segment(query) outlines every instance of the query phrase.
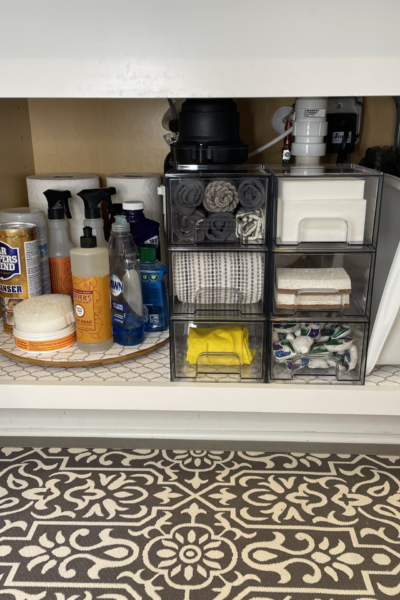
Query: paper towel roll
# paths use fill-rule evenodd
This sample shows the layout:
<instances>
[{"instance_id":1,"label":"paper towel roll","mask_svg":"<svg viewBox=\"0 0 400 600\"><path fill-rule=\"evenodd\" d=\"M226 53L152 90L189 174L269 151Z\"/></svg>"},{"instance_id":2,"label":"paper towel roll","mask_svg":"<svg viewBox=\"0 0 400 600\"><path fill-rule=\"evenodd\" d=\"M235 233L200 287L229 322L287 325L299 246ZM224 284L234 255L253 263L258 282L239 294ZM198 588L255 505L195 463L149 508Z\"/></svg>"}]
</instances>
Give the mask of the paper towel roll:
<instances>
[{"instance_id":1,"label":"paper towel roll","mask_svg":"<svg viewBox=\"0 0 400 600\"><path fill-rule=\"evenodd\" d=\"M146 217L160 223L160 246L162 262L166 263L166 250L163 211L163 205L162 196L159 195L157 189L161 184L161 175L145 173L121 173L107 176L107 187L112 186L116 188L117 192L112 198L112 203L122 203L129 200L136 200L144 203L144 212Z\"/></svg>"},{"instance_id":2,"label":"paper towel roll","mask_svg":"<svg viewBox=\"0 0 400 600\"><path fill-rule=\"evenodd\" d=\"M69 203L72 219L68 220L70 241L76 246L79 246L82 234L84 215L84 207L83 200L76 194L84 189L96 188L100 187L99 177L95 174L91 174L69 173L71 174L46 174L27 176L27 184L29 207L38 208L44 211L47 221L47 215L48 205L43 192L49 189L63 190L68 189L71 193L71 197Z\"/></svg>"}]
</instances>

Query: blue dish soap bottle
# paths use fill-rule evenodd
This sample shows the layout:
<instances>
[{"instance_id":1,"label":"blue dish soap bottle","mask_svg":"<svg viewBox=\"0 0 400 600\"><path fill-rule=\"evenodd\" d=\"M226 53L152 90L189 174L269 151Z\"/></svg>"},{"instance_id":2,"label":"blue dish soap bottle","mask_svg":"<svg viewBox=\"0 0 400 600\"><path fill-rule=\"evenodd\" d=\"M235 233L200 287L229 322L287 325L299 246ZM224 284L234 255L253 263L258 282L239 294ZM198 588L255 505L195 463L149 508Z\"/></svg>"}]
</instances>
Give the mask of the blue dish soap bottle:
<instances>
[{"instance_id":1,"label":"blue dish soap bottle","mask_svg":"<svg viewBox=\"0 0 400 600\"><path fill-rule=\"evenodd\" d=\"M111 283L111 297L112 323L114 342L127 346L132 346L142 343L145 338L144 327L145 323L139 265L137 261L137 249L131 234L129 225L124 215L117 215L112 226L109 244L110 277Z\"/></svg>"},{"instance_id":2,"label":"blue dish soap bottle","mask_svg":"<svg viewBox=\"0 0 400 600\"><path fill-rule=\"evenodd\" d=\"M146 245L139 246L139 255L141 263L140 268L143 297L143 302L147 316L145 327L145 331L165 331L169 325L169 320L168 305L165 279L168 271L168 267L157 260L157 249L155 245Z\"/></svg>"},{"instance_id":3,"label":"blue dish soap bottle","mask_svg":"<svg viewBox=\"0 0 400 600\"><path fill-rule=\"evenodd\" d=\"M148 244L155 245L157 249L157 259L160 260L160 249L159 232L160 224L156 221L146 218L144 212L144 203L139 201L125 201L123 204L123 211L130 225L130 229L135 243L137 247L144 244Z\"/></svg>"}]
</instances>

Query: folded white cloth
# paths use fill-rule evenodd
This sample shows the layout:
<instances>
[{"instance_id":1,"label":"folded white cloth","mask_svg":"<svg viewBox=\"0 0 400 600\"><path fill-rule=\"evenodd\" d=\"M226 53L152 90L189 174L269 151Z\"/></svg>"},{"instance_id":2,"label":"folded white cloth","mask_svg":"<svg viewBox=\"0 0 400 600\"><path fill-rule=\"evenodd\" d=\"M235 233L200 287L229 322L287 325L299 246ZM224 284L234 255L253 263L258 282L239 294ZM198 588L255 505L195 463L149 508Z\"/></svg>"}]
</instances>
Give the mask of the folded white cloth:
<instances>
[{"instance_id":1,"label":"folded white cloth","mask_svg":"<svg viewBox=\"0 0 400 600\"><path fill-rule=\"evenodd\" d=\"M172 254L172 265L174 294L180 302L191 303L197 301L203 304L236 304L240 302L244 304L258 303L263 298L264 284L264 271L265 258L264 253L255 252L177 252Z\"/></svg>"}]
</instances>

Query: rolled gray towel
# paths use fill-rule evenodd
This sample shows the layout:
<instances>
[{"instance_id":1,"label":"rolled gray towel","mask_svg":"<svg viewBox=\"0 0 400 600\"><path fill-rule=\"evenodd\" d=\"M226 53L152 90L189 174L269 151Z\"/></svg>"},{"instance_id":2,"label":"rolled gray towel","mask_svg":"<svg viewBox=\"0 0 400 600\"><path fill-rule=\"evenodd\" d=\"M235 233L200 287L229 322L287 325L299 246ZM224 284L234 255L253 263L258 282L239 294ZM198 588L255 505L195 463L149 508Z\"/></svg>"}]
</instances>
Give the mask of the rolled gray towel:
<instances>
[{"instance_id":1,"label":"rolled gray towel","mask_svg":"<svg viewBox=\"0 0 400 600\"><path fill-rule=\"evenodd\" d=\"M239 199L237 190L234 184L226 180L217 180L210 183L206 188L203 204L206 210L211 213L229 212L233 212L239 203Z\"/></svg>"},{"instance_id":2,"label":"rolled gray towel","mask_svg":"<svg viewBox=\"0 0 400 600\"><path fill-rule=\"evenodd\" d=\"M176 210L173 215L173 229L174 237L180 241L194 242L196 237L196 241L204 241L205 235L205 225L196 230L196 225L198 221L206 218L206 214L201 210L197 209L190 215L186 215Z\"/></svg>"},{"instance_id":3,"label":"rolled gray towel","mask_svg":"<svg viewBox=\"0 0 400 600\"><path fill-rule=\"evenodd\" d=\"M236 234L239 240L243 243L263 243L265 240L265 219L264 212L260 209L240 208L236 214Z\"/></svg>"},{"instance_id":4,"label":"rolled gray towel","mask_svg":"<svg viewBox=\"0 0 400 600\"><path fill-rule=\"evenodd\" d=\"M200 181L192 179L184 180L179 183L175 190L174 197L174 202L179 211L185 215L191 215L196 209L196 208L202 204L204 196L204 184Z\"/></svg>"},{"instance_id":5,"label":"rolled gray towel","mask_svg":"<svg viewBox=\"0 0 400 600\"><path fill-rule=\"evenodd\" d=\"M265 189L263 184L260 180L256 179L244 179L240 184L238 190L239 200L241 205L246 208L250 208L254 209L262 207L265 205Z\"/></svg>"},{"instance_id":6,"label":"rolled gray towel","mask_svg":"<svg viewBox=\"0 0 400 600\"><path fill-rule=\"evenodd\" d=\"M209 215L207 219L207 223L208 227L205 231L206 240L221 242L230 241L237 241L236 232L236 218L230 213L222 212Z\"/></svg>"}]
</instances>

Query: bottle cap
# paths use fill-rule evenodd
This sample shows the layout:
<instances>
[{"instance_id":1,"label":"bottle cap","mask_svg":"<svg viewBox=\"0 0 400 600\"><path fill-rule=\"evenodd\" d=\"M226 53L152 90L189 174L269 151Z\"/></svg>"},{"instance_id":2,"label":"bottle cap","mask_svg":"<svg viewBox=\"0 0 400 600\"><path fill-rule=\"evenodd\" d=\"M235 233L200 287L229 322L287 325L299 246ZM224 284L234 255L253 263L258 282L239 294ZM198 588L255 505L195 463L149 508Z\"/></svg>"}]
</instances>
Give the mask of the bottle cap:
<instances>
[{"instance_id":1,"label":"bottle cap","mask_svg":"<svg viewBox=\"0 0 400 600\"><path fill-rule=\"evenodd\" d=\"M96 236L92 236L92 228L88 226L87 226L83 228L83 231L84 235L80 237L80 244L81 248L96 248L97 246L97 241Z\"/></svg>"},{"instance_id":2,"label":"bottle cap","mask_svg":"<svg viewBox=\"0 0 400 600\"><path fill-rule=\"evenodd\" d=\"M139 247L139 253L140 261L144 263L148 263L155 262L157 259L157 245L145 244L140 246Z\"/></svg>"},{"instance_id":3,"label":"bottle cap","mask_svg":"<svg viewBox=\"0 0 400 600\"><path fill-rule=\"evenodd\" d=\"M116 214L114 223L112 225L112 231L117 233L121 233L130 232L130 226L126 219L126 215L117 215Z\"/></svg>"},{"instance_id":4,"label":"bottle cap","mask_svg":"<svg viewBox=\"0 0 400 600\"><path fill-rule=\"evenodd\" d=\"M144 203L139 201L125 201L127 202L123 202L123 209L126 210L143 210L144 208Z\"/></svg>"}]
</instances>

